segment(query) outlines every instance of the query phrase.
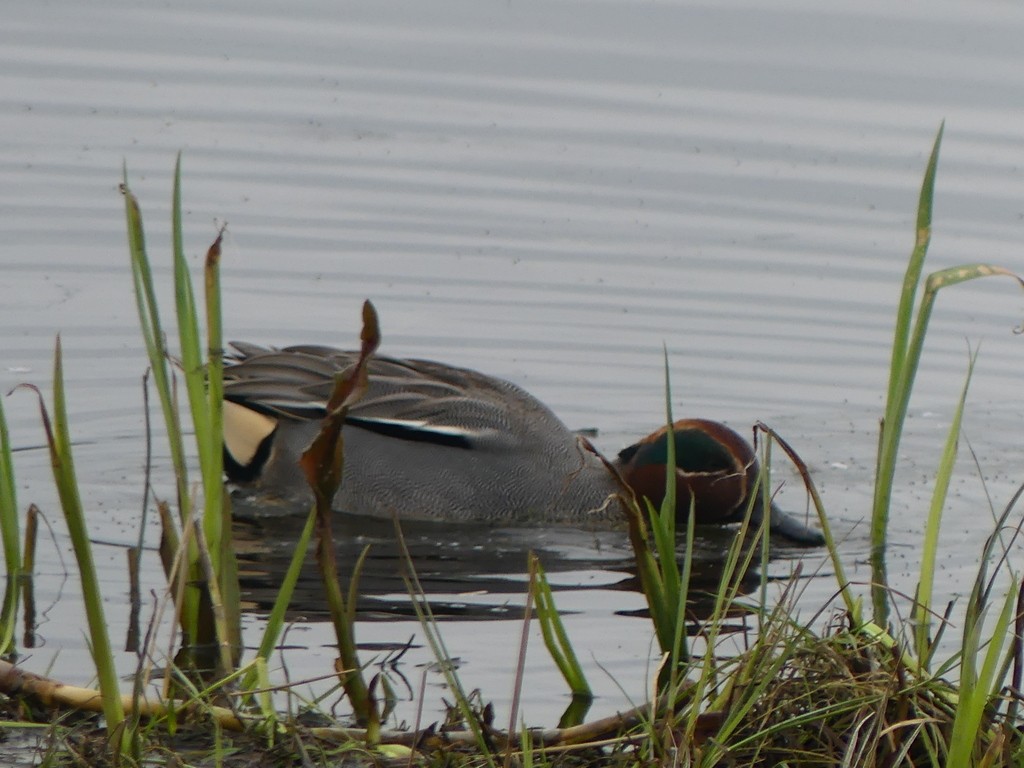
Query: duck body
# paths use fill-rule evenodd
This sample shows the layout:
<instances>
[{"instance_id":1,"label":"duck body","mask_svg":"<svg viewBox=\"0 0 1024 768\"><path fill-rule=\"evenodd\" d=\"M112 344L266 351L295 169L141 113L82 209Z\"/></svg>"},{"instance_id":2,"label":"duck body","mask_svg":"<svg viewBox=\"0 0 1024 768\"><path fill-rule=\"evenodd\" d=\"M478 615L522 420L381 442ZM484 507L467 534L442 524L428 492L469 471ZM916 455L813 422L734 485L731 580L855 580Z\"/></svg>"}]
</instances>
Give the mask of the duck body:
<instances>
[{"instance_id":1,"label":"duck body","mask_svg":"<svg viewBox=\"0 0 1024 768\"><path fill-rule=\"evenodd\" d=\"M587 441L569 429L546 406L515 384L466 369L429 361L375 356L369 363L369 390L348 412L342 435L344 446L343 479L333 506L340 511L378 517L484 523L507 526L564 525L592 528L620 527L626 523L623 480L632 490L659 505L664 493L668 430L664 428L624 450L608 464ZM237 342L225 368L225 468L229 479L244 491L290 507L312 498L297 460L317 433L336 376L354 363L359 354L323 346L297 346L275 350ZM743 519L758 470L751 448L739 435L717 422L686 420L675 423L679 514L688 514L692 497L698 522L729 523ZM800 544L821 544L820 535L772 507L772 529ZM759 520L760 508L755 499L754 516Z\"/></svg>"}]
</instances>

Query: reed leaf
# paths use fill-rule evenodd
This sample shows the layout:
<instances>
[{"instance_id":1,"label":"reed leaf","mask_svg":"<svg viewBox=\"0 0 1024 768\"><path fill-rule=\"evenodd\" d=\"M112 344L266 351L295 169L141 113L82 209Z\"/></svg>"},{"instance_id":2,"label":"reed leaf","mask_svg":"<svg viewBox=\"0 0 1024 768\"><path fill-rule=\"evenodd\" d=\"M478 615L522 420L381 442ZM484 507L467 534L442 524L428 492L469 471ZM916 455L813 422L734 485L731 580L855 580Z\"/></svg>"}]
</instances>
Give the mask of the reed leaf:
<instances>
[{"instance_id":1,"label":"reed leaf","mask_svg":"<svg viewBox=\"0 0 1024 768\"><path fill-rule=\"evenodd\" d=\"M130 733L121 726L125 718L102 602L93 556L75 471L68 425L63 373L61 345L59 335L55 344L53 382L53 418L52 423L40 391L31 386L38 396L40 411L49 450L54 479L77 563L89 633L89 643L96 668L103 703L103 710L108 734L119 734L120 751L124 754L130 747Z\"/></svg>"},{"instance_id":2,"label":"reed leaf","mask_svg":"<svg viewBox=\"0 0 1024 768\"><path fill-rule=\"evenodd\" d=\"M0 657L8 656L15 651L14 636L18 610L18 600L22 571L21 546L14 473L8 429L4 412L2 398L0 398L0 530L5 560L6 582L2 609L0 609Z\"/></svg>"},{"instance_id":3,"label":"reed leaf","mask_svg":"<svg viewBox=\"0 0 1024 768\"><path fill-rule=\"evenodd\" d=\"M983 640L984 621L987 605L977 589L972 595L964 630L959 693L949 746L948 768L966 768L975 764L976 752L981 741L983 719L1003 683L1003 676L998 674L1004 642L1011 634L1016 593L1008 589L1000 613ZM979 670L976 660L978 655L986 645L984 659Z\"/></svg>"},{"instance_id":4,"label":"reed leaf","mask_svg":"<svg viewBox=\"0 0 1024 768\"><path fill-rule=\"evenodd\" d=\"M203 483L204 510L203 521L205 535L210 543L214 572L219 574L222 490L222 431L215 428L222 423L213 413L220 413L222 406L222 380L212 384L219 397L214 400L212 391L208 390L207 363L210 357L215 357L217 370L222 366L222 350L210 348L210 355L204 355L202 340L191 277L183 246L181 202L181 157L179 153L175 168L172 204L172 246L176 318L180 348L180 363L184 376ZM208 254L205 268L207 284L217 287L220 240L219 234ZM219 297L208 297L208 318L213 324L213 333L220 334Z\"/></svg>"},{"instance_id":5,"label":"reed leaf","mask_svg":"<svg viewBox=\"0 0 1024 768\"><path fill-rule=\"evenodd\" d=\"M692 549L694 514L688 516L687 554L684 563L685 573L681 573L677 562L676 517L676 498L677 488L675 443L671 402L671 383L667 350L664 350L664 373L667 440L665 496L659 509L655 509L648 498L626 504L630 540L642 588L661 651L668 656L668 667L663 669L663 685L669 679L674 680L679 661L687 655L685 624L685 614ZM643 515L640 505L646 510L646 523Z\"/></svg>"},{"instance_id":6,"label":"reed leaf","mask_svg":"<svg viewBox=\"0 0 1024 768\"><path fill-rule=\"evenodd\" d=\"M844 602L845 608L852 618L855 626L862 623L861 598L853 592L847 575L825 511L824 504L806 464L787 441L774 430L763 422L757 422L756 428L765 434L783 450L800 475L806 491L819 520L830 560L835 573L835 578L839 588L839 593Z\"/></svg>"},{"instance_id":7,"label":"reed leaf","mask_svg":"<svg viewBox=\"0 0 1024 768\"><path fill-rule=\"evenodd\" d=\"M224 508L227 497L224 490L223 473L223 381L224 356L220 288L220 271L221 245L224 232L222 228L207 252L204 269L204 300L207 338L203 394L201 402L205 406L206 422L202 438L206 444L205 459L201 464L206 505L204 522L207 536L212 545L220 546L220 558L233 554L233 548L223 546L223 540L230 538L230 514L225 514ZM227 570L238 569L227 563ZM201 438L197 429L197 441Z\"/></svg>"},{"instance_id":8,"label":"reed leaf","mask_svg":"<svg viewBox=\"0 0 1024 768\"><path fill-rule=\"evenodd\" d=\"M223 353L219 267L223 229L208 250L204 267L206 346L202 344L198 314L183 242L181 192L181 153L175 163L172 203L172 255L176 317L180 354L203 485L202 537L186 537L188 549L185 566L189 576L180 619L186 642L212 642L222 648L231 648L234 659L241 646L241 619L237 567L230 541L230 510L223 484ZM191 504L180 417L173 384L173 377L153 284L152 273L145 247L141 213L125 181L123 188L126 200L130 252L140 323L166 425L177 482L180 520L191 519ZM207 550L201 554L194 543L200 539L206 542ZM216 615L201 615L204 606L214 607ZM204 569L199 565L203 556L209 561ZM165 526L165 538L176 538ZM215 637L203 636L212 627Z\"/></svg>"},{"instance_id":9,"label":"reed leaf","mask_svg":"<svg viewBox=\"0 0 1024 768\"><path fill-rule=\"evenodd\" d=\"M339 647L339 677L358 720L367 727L368 741L375 745L380 727L379 710L363 676L356 647L353 622L340 586L332 533L332 501L341 483L343 464L343 427L348 408L361 397L368 386L368 362L380 343L379 325L373 305L367 301L363 307L363 325L360 355L355 365L337 378L320 431L300 458L300 465L314 494L317 532L317 560L321 573L325 595Z\"/></svg>"},{"instance_id":10,"label":"reed leaf","mask_svg":"<svg viewBox=\"0 0 1024 768\"><path fill-rule=\"evenodd\" d=\"M210 615L200 617L202 622L208 622L212 627L210 634L217 647L217 669L218 677L226 677L233 672L240 650L240 635L236 629L229 626L230 622L227 615L226 602L220 590L220 579L216 571L210 544L201 525L195 525L195 537L199 554L199 565L204 578L204 587L207 593ZM237 593L231 597L237 601Z\"/></svg>"},{"instance_id":11,"label":"reed leaf","mask_svg":"<svg viewBox=\"0 0 1024 768\"><path fill-rule=\"evenodd\" d=\"M872 600L875 623L886 624L888 615L887 575L885 565L885 550L889 511L897 455L909 394L909 388L906 358L915 299L930 241L935 179L944 127L944 122L940 127L933 145L919 197L915 242L905 273L896 319L892 348L885 414L883 422L873 503L871 528Z\"/></svg>"},{"instance_id":12,"label":"reed leaf","mask_svg":"<svg viewBox=\"0 0 1024 768\"><path fill-rule=\"evenodd\" d=\"M981 736L996 738L993 732L980 733L980 724L996 704L1007 674L1013 664L1015 649L1011 643L1004 662L999 663L1003 647L1015 634L1015 622L1020 620L1013 610L1021 587L1019 576L1014 575L1015 588L1007 590L1000 613L991 626L985 631L985 618L991 604L996 575L989 577L989 563L996 561L995 575L1005 560L996 558L996 545L1001 539L1002 531L1022 494L1023 486L1005 507L996 522L995 530L987 539L979 560L979 568L967 605L961 636L959 690L955 700L955 717L948 765L966 766L972 764L974 750ZM979 669L978 656L984 647L985 657Z\"/></svg>"},{"instance_id":13,"label":"reed leaf","mask_svg":"<svg viewBox=\"0 0 1024 768\"><path fill-rule=\"evenodd\" d=\"M676 566L676 495L677 491L676 460L676 448L674 430L674 421L671 403L671 379L667 348L663 348L663 357L667 435L666 470L665 497L656 517L657 522L652 525L656 552L661 564L660 573L666 596L670 601L679 594L681 587L679 570ZM671 615L665 618L671 623L674 632L677 617ZM670 602L668 607L671 614L673 606Z\"/></svg>"},{"instance_id":14,"label":"reed leaf","mask_svg":"<svg viewBox=\"0 0 1024 768\"><path fill-rule=\"evenodd\" d=\"M232 535L232 513L228 490L221 485L221 493L223 497L220 509L222 519L219 545L220 557L220 570L217 574L224 615L224 634L219 636L219 642L226 645L231 649L233 662L237 664L240 659L243 644L242 633L242 597L237 560Z\"/></svg>"},{"instance_id":15,"label":"reed leaf","mask_svg":"<svg viewBox=\"0 0 1024 768\"><path fill-rule=\"evenodd\" d=\"M121 188L125 201L129 253L140 328L148 356L154 384L158 394L165 423L177 487L179 518L182 522L188 518L190 498L188 487L188 471L178 411L172 392L172 376L165 336L162 326L149 258L146 249L142 216L137 200L129 188L126 167Z\"/></svg>"},{"instance_id":16,"label":"reed leaf","mask_svg":"<svg viewBox=\"0 0 1024 768\"><path fill-rule=\"evenodd\" d=\"M189 491L188 468L185 454L183 433L173 383L173 374L156 296L151 266L146 248L142 214L137 200L129 188L126 167L121 188L125 201L129 254L140 329L147 352L153 382L161 405L175 479L179 519L182 524L191 518L191 495ZM200 596L196 588L190 586L184 590L180 619L183 632L189 641L196 642ZM165 517L164 531L165 541L178 536L170 531ZM193 548L190 559L194 563L198 555Z\"/></svg>"},{"instance_id":17,"label":"reed leaf","mask_svg":"<svg viewBox=\"0 0 1024 768\"><path fill-rule=\"evenodd\" d=\"M280 585L272 608L267 618L260 644L256 652L257 659L269 660L283 629L286 615L304 563L308 555L309 544L316 524L316 507L312 506L296 544L292 557ZM243 688L250 689L257 681L251 674L244 679Z\"/></svg>"},{"instance_id":18,"label":"reed leaf","mask_svg":"<svg viewBox=\"0 0 1024 768\"><path fill-rule=\"evenodd\" d=\"M912 621L917 657L926 667L931 653L931 606L940 528L957 453L965 404L977 355L976 351L970 357L967 374L945 443L943 452L935 478L929 512L925 527L921 550L922 554L916 598L912 614Z\"/></svg>"},{"instance_id":19,"label":"reed leaf","mask_svg":"<svg viewBox=\"0 0 1024 768\"><path fill-rule=\"evenodd\" d=\"M534 601L536 605L536 614L547 650L566 682L572 694L577 697L593 698L592 691L573 648L554 602L553 594L545 572L537 557L530 555L530 567L535 571L536 577L534 583Z\"/></svg>"},{"instance_id":20,"label":"reed leaf","mask_svg":"<svg viewBox=\"0 0 1024 768\"><path fill-rule=\"evenodd\" d=\"M207 460L201 466L206 501L204 515L204 530L209 546L216 551L213 570L221 597L224 623L220 631L227 633L218 637L219 643L232 648L232 656L237 664L242 643L241 632L241 604L237 562L231 537L232 523L230 499L223 480L223 377L224 359L219 268L223 233L223 227L207 251L204 269L204 296L207 338L206 384L204 398L208 423L205 439L207 443Z\"/></svg>"},{"instance_id":21,"label":"reed leaf","mask_svg":"<svg viewBox=\"0 0 1024 768\"><path fill-rule=\"evenodd\" d=\"M905 275L903 291L897 313L885 414L881 434L872 510L871 533L872 603L875 622L881 625L887 624L889 612L888 581L885 560L887 529L896 462L910 398L937 293L943 288L979 278L995 276L1011 277L1024 287L1024 281L1010 270L990 264L969 264L944 269L931 274L925 279L924 290L912 326L913 304L930 240L935 177L943 130L940 126L927 167L918 206L916 243Z\"/></svg>"}]
</instances>

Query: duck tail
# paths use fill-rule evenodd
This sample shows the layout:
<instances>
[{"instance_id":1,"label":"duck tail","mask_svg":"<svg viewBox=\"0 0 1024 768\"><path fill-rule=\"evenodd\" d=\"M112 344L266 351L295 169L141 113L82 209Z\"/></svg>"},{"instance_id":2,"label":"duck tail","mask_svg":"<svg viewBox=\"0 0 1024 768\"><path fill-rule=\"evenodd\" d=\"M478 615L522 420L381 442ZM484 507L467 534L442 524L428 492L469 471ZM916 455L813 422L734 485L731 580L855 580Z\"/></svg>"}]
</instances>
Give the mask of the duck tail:
<instances>
[{"instance_id":1,"label":"duck tail","mask_svg":"<svg viewBox=\"0 0 1024 768\"><path fill-rule=\"evenodd\" d=\"M224 469L229 481L242 483L254 480L259 476L270 455L274 436L278 423L277 419L226 399L223 412L224 432Z\"/></svg>"}]
</instances>

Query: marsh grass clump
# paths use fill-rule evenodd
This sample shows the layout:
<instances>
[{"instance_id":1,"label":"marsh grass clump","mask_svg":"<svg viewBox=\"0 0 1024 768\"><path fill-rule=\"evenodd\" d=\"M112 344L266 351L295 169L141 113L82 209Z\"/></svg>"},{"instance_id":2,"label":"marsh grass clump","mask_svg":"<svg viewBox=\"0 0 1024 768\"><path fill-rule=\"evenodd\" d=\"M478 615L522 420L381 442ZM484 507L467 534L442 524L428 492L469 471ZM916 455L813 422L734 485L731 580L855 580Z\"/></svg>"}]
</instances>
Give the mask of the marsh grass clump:
<instances>
[{"instance_id":1,"label":"marsh grass clump","mask_svg":"<svg viewBox=\"0 0 1024 768\"><path fill-rule=\"evenodd\" d=\"M745 715L720 751L737 765L774 765L794 761L802 765L848 764L861 766L934 764L930 758L940 757L953 729L954 711L948 698L955 693L953 686L941 680L923 679L904 667L900 653L851 629L846 615L821 637L805 633L795 645L770 685L753 697Z\"/></svg>"}]
</instances>

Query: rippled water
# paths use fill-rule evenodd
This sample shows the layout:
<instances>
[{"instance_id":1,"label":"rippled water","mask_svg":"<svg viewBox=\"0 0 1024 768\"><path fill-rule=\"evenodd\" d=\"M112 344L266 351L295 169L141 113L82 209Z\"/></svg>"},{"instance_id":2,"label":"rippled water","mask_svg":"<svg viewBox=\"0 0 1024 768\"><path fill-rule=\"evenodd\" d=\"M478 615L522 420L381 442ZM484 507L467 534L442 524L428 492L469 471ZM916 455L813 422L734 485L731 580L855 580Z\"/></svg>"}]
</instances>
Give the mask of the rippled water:
<instances>
[{"instance_id":1,"label":"rippled water","mask_svg":"<svg viewBox=\"0 0 1024 768\"><path fill-rule=\"evenodd\" d=\"M987 260L1024 271L1019 241L1024 225L1021 50L1024 10L997 2L815 3L484 2L306 3L290 8L263 0L244 4L8 3L0 36L0 386L48 382L54 334L62 333L78 462L116 636L124 627L124 547L136 540L142 499L141 378L144 367L128 270L119 184L123 162L145 210L152 255L166 253L171 168L182 149L188 251L198 261L222 220L230 224L223 271L227 335L264 343L354 343L360 301L372 297L382 317L386 353L443 359L511 379L543 399L573 428L599 427L598 445L612 452L661 423L663 346L669 350L675 413L724 419L742 431L758 417L777 427L811 464L856 579L863 579L867 511L894 309L912 236L917 190L934 133L946 119L930 266ZM943 598L967 591L989 523L985 487L1000 507L1023 476L1020 459L1022 343L1012 332L1024 308L1011 282L988 281L947 292L938 301L912 412L894 519L892 568L908 590L938 446L964 377L969 345L981 345L966 431L982 471L963 458L949 507ZM558 599L607 712L641 696L652 643L643 621L619 615L642 605L613 567L581 554L579 541L548 546L569 564ZM39 502L56 530L37 578L43 644L26 663L77 683L88 678L75 579L61 580L69 549L48 479L35 402L22 390L3 401L16 445L20 503ZM492 622L448 620L445 635L467 682L501 704L510 696L519 628L510 608ZM550 723L566 701L534 637L525 705L528 722ZM325 672L333 656L323 624L298 624L288 641L310 649L290 660L292 678ZM501 592L494 577L458 569L442 600L500 606L523 598ZM419 630L402 620L361 625L366 642L401 642ZM834 591L824 576L806 585L809 615ZM797 479L780 463L785 505L804 508ZM157 444L154 483L167 496L166 451ZM145 579L156 590L160 567L149 555ZM414 679L425 650L404 667ZM480 535L480 548L507 546Z\"/></svg>"}]
</instances>

